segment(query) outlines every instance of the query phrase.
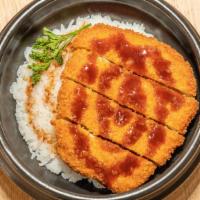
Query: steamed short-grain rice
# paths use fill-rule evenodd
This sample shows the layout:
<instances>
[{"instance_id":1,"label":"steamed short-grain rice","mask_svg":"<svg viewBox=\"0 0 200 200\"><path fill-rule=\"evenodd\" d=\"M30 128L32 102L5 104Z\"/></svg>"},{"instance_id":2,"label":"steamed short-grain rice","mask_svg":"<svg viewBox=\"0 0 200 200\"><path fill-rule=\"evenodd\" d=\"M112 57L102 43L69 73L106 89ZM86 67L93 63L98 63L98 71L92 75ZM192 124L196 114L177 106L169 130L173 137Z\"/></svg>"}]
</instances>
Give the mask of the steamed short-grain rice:
<instances>
[{"instance_id":1,"label":"steamed short-grain rice","mask_svg":"<svg viewBox=\"0 0 200 200\"><path fill-rule=\"evenodd\" d=\"M28 115L26 111L26 103L27 99L26 90L30 76L32 75L32 71L27 67L28 63L32 62L29 56L31 51L31 47L27 47L24 53L25 59L25 63L18 67L17 76L17 80L11 85L10 90L13 96L16 101L16 118L18 125L19 131L23 137L27 144L31 153L31 158L34 159L34 158L38 160L40 166L45 166L47 169L56 174L60 174L63 178L67 179L72 182L76 182L84 178L84 177L79 174L75 172L66 165L53 150L52 145L45 142L39 139L35 133L33 128L29 125ZM48 71L54 69L55 83L50 93L50 101L56 105L58 91L61 84L60 77L62 70L64 66L67 61L67 54L65 57L63 66L56 68L52 65L47 72L43 74L40 82L34 87L32 95L34 99L34 104L32 109L32 113L34 117L34 122L39 128L43 130L52 137L55 135L53 126L51 124L51 120L53 119L54 115L50 106L45 103L43 96L45 92L45 88L49 82ZM143 34L147 36L151 36L150 34L146 33L143 24L132 23L122 22L116 20L112 20L109 16L104 16L100 15L93 15L85 17L79 17L76 19L71 21L67 26L61 25L60 29L53 29L54 33L59 34L64 34L77 29L85 23L90 23L93 25L97 23L102 23L110 25L119 27L125 29L129 29ZM89 180L97 187L103 187L102 185L93 180Z\"/></svg>"}]
</instances>

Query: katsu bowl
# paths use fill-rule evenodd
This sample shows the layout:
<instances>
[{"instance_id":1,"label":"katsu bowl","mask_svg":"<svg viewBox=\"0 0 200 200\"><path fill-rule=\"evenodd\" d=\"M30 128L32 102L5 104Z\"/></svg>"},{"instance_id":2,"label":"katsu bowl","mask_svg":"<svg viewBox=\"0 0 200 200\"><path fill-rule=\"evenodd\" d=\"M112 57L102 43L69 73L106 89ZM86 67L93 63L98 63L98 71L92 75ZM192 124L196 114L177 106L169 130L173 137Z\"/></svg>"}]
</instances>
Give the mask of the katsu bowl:
<instances>
[{"instance_id":1,"label":"katsu bowl","mask_svg":"<svg viewBox=\"0 0 200 200\"><path fill-rule=\"evenodd\" d=\"M103 199L131 199L138 198L145 199L158 198L166 194L187 177L198 161L199 147L198 110L199 106L198 97L198 67L199 45L198 36L191 26L170 6L159 2L150 3L145 1L137 2L90 2L42 1L30 5L10 22L8 26L3 31L1 40L2 48L1 61L2 66L1 91L2 159L5 166L9 168L8 173L20 183L24 189L34 196L43 198L90 199L98 198ZM175 32L173 28L174 22L178 26Z\"/></svg>"}]
</instances>

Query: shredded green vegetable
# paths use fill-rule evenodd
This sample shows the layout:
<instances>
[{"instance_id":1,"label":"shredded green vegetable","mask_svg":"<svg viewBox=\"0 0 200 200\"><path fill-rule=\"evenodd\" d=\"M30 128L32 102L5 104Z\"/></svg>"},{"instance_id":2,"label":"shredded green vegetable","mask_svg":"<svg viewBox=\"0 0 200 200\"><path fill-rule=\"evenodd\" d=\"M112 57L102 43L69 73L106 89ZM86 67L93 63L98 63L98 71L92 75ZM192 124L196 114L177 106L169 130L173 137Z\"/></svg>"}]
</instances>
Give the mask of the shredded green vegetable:
<instances>
[{"instance_id":1,"label":"shredded green vegetable","mask_svg":"<svg viewBox=\"0 0 200 200\"><path fill-rule=\"evenodd\" d=\"M79 32L91 26L91 24L86 24L79 29L75 31L69 33L65 35L57 35L52 32L52 31L45 27L43 30L43 34L41 37L37 38L35 43L32 47L32 50L30 56L33 60L33 63L28 66L33 72L31 79L32 79L32 84L34 85L38 83L40 81L42 72L47 70L49 67L52 61L55 60L59 65L63 65L62 51L71 41Z\"/></svg>"}]
</instances>

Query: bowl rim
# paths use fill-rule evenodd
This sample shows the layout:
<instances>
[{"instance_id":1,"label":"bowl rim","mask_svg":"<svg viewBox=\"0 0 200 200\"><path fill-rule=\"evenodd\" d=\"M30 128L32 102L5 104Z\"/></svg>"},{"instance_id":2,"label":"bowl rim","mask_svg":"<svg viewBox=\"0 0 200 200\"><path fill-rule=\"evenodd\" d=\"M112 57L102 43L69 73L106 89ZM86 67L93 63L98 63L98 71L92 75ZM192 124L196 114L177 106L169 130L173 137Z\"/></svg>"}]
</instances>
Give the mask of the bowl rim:
<instances>
[{"instance_id":1,"label":"bowl rim","mask_svg":"<svg viewBox=\"0 0 200 200\"><path fill-rule=\"evenodd\" d=\"M116 200L132 198L134 197L138 199L155 198L158 194L163 195L168 193L177 187L180 183L184 181L186 177L190 174L192 170L195 166L198 161L200 153L200 127L199 112L198 114L198 121L194 136L190 142L190 145L183 157L179 158L175 162L177 165L164 176L160 179L150 184L147 183L144 187L139 188L136 190L125 193L119 194L109 195L105 195L105 197L100 197L93 195L91 198L91 195L85 195L72 192L67 192L52 185L48 185L42 181L33 176L29 171L22 166L9 149L9 147L2 133L4 131L1 122L1 116L0 119L0 156L3 162L2 165L4 170L10 175L12 179L16 182L25 190L31 192L27 187L29 185L38 191L50 197L62 197L71 199L84 200L88 199L111 200ZM164 11L168 15L178 24L187 35L192 43L194 52L196 57L200 60L200 37L196 31L187 19L168 3L163 1L155 0L153 1L148 1L148 3L153 5ZM34 1L30 3L17 14L16 14L2 31L0 37L0 66L1 64L1 59L3 55L3 50L5 46L14 33L15 28L19 25L20 21L25 20L26 16L32 14L39 8L52 2L57 0L41 0L39 1ZM76 1L70 1L70 3L74 5L78 3L93 2L111 2L120 4L120 3L131 6L131 0L102 0L104 1L96 0L86 0L82 1L78 0ZM36 194L32 194L33 196Z\"/></svg>"}]
</instances>

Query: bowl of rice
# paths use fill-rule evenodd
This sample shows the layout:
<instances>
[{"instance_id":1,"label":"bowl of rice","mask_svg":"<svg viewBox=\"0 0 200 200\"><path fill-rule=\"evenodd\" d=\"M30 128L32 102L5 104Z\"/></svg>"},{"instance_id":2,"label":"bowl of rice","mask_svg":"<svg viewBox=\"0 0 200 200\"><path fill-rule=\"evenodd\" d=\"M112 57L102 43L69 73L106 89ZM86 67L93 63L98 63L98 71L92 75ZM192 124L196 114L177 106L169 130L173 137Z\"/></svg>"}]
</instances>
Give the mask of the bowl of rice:
<instances>
[{"instance_id":1,"label":"bowl of rice","mask_svg":"<svg viewBox=\"0 0 200 200\"><path fill-rule=\"evenodd\" d=\"M73 170L67 165L62 160L53 149L53 142L48 142L55 139L55 133L52 122L55 116L55 108L57 104L57 97L61 84L61 75L69 56L63 56L63 63L58 67L55 65L50 65L47 71L39 77L40 80L31 92L31 96L28 92L29 79L34 77L29 66L33 63L33 57L31 57L34 41L40 36L43 28L48 27L53 34L60 35L68 34L78 30L86 24L93 26L98 23L131 30L149 37L155 37L159 40L169 44L179 52L189 61L193 68L197 84L197 100L199 100L199 71L200 49L199 36L188 21L176 10L166 3L159 1L131 1L127 0L119 1L109 0L101 1L81 0L83 1L57 0L43 0L41 1L35 1L27 6L14 17L3 30L0 36L0 63L1 77L0 92L1 96L0 101L0 118L1 122L0 139L0 153L1 165L4 171L26 191L37 199L75 199L79 200L94 199L108 199L112 200L123 199L159 199L173 190L190 174L197 164L200 150L199 112L195 117L188 128L183 146L178 148L173 155L172 159L163 166L157 169L153 176L146 183L132 191L118 194L114 194L98 182L94 180L81 175ZM31 114L31 118L27 113L27 108ZM37 81L38 73L33 79ZM30 110L26 107L32 105ZM35 134L36 131L40 137Z\"/></svg>"}]
</instances>

